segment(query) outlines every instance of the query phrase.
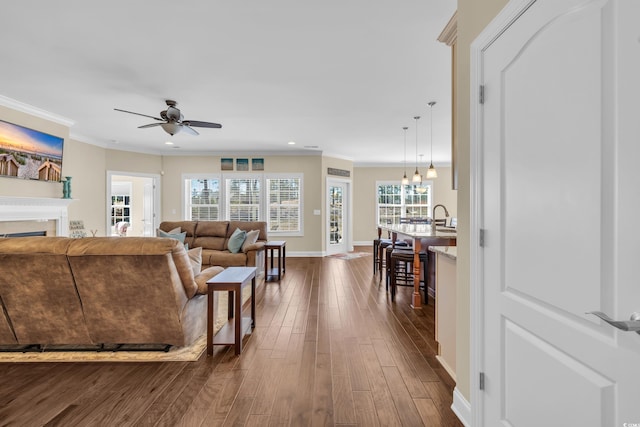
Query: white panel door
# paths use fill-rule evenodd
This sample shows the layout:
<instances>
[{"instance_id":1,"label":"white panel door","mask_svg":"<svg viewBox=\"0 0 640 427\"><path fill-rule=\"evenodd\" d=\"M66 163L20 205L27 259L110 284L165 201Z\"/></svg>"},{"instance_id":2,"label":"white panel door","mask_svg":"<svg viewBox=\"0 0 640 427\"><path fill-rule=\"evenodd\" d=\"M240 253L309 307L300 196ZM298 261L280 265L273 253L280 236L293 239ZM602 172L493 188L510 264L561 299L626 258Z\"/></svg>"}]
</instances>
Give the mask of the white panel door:
<instances>
[{"instance_id":1,"label":"white panel door","mask_svg":"<svg viewBox=\"0 0 640 427\"><path fill-rule=\"evenodd\" d=\"M479 266L478 280L484 297L482 324L484 341L480 348L480 370L484 370L484 392L479 394L483 426L607 426L640 425L640 334L621 331L585 312L601 311L618 320L628 320L632 312L640 312L640 98L640 0L542 0L523 2L520 16L496 32L497 38L482 49L480 70L484 87L484 105L479 107L478 175L479 189L478 229L484 229L484 245L471 251Z\"/></svg>"}]
</instances>

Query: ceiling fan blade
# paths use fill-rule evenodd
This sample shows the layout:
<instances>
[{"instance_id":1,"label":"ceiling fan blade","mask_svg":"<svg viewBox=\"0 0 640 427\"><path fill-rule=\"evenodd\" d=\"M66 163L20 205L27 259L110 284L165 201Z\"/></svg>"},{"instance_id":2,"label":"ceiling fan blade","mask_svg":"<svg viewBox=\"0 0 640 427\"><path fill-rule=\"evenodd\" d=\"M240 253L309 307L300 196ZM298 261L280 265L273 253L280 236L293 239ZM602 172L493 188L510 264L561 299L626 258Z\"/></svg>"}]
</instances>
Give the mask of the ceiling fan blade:
<instances>
[{"instance_id":1,"label":"ceiling fan blade","mask_svg":"<svg viewBox=\"0 0 640 427\"><path fill-rule=\"evenodd\" d=\"M127 113L141 116L150 118L156 120L160 121L164 121L163 119L156 117L139 113L134 112L120 109L116 108L113 109L116 111L118 111Z\"/></svg>"},{"instance_id":2,"label":"ceiling fan blade","mask_svg":"<svg viewBox=\"0 0 640 427\"><path fill-rule=\"evenodd\" d=\"M163 124L161 123L153 123L151 124L144 125L137 127L140 128L147 128L151 127L160 126Z\"/></svg>"},{"instance_id":3,"label":"ceiling fan blade","mask_svg":"<svg viewBox=\"0 0 640 427\"><path fill-rule=\"evenodd\" d=\"M182 128L185 132L190 134L193 135L199 135L199 133L194 129L184 123L182 123Z\"/></svg>"},{"instance_id":4,"label":"ceiling fan blade","mask_svg":"<svg viewBox=\"0 0 640 427\"><path fill-rule=\"evenodd\" d=\"M189 120L185 120L181 123L191 126L195 127L214 128L221 128L222 126L221 124L208 122Z\"/></svg>"}]
</instances>

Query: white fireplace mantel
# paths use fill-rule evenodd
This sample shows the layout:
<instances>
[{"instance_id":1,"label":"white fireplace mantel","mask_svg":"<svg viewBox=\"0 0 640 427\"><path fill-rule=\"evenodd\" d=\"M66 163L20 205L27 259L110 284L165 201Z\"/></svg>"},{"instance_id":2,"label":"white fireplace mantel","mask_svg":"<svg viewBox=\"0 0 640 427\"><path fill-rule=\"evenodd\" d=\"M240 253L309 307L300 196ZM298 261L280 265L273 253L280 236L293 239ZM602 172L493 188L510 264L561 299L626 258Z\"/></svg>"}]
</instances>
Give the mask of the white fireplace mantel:
<instances>
[{"instance_id":1,"label":"white fireplace mantel","mask_svg":"<svg viewBox=\"0 0 640 427\"><path fill-rule=\"evenodd\" d=\"M0 221L39 221L56 220L56 236L68 236L68 206L75 199L52 198L22 197L0 196Z\"/></svg>"}]
</instances>

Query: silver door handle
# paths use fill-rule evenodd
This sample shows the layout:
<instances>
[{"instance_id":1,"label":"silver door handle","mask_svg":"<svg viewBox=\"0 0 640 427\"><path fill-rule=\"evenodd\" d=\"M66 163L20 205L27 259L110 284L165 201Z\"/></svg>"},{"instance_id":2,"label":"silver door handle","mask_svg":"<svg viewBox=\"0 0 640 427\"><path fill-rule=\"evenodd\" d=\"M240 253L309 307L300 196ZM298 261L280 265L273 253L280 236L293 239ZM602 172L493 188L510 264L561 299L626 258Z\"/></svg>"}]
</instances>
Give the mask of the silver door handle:
<instances>
[{"instance_id":1,"label":"silver door handle","mask_svg":"<svg viewBox=\"0 0 640 427\"><path fill-rule=\"evenodd\" d=\"M603 312L596 311L595 311L585 313L587 314L592 314L596 316L615 327L621 330L626 331L634 331L640 335L640 313L636 312L632 313L629 321L616 321L612 319Z\"/></svg>"}]
</instances>

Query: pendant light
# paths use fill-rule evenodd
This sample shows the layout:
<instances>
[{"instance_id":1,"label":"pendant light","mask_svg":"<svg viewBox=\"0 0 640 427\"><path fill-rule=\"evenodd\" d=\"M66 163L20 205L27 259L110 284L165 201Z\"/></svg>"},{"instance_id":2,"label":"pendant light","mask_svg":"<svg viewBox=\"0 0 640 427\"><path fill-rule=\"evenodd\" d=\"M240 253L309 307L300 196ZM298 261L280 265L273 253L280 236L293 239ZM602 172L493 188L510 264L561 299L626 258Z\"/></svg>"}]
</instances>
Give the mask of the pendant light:
<instances>
[{"instance_id":1,"label":"pendant light","mask_svg":"<svg viewBox=\"0 0 640 427\"><path fill-rule=\"evenodd\" d=\"M415 184L415 182L420 182L422 181L422 177L418 169L418 127L417 122L419 118L420 120L420 116L415 116L414 118L416 122L416 169L412 180Z\"/></svg>"},{"instance_id":2,"label":"pendant light","mask_svg":"<svg viewBox=\"0 0 640 427\"><path fill-rule=\"evenodd\" d=\"M426 193L427 189L427 188L421 180L419 184L417 185L415 185L415 189L416 193L421 194L422 194ZM419 162L421 165L423 158L423 154L420 154L420 162Z\"/></svg>"},{"instance_id":3,"label":"pendant light","mask_svg":"<svg viewBox=\"0 0 640 427\"><path fill-rule=\"evenodd\" d=\"M433 123L432 114L433 106L437 103L434 101L432 101L427 104L430 106L430 123L431 121L430 129L431 133L430 142L430 148L431 152L430 159L430 165L427 171L426 175L427 179L432 179L437 178L437 172L433 164Z\"/></svg>"},{"instance_id":4,"label":"pendant light","mask_svg":"<svg viewBox=\"0 0 640 427\"><path fill-rule=\"evenodd\" d=\"M407 185L409 182L406 172L406 134L408 127L403 127L404 133L404 175L401 181L402 185Z\"/></svg>"}]
</instances>

